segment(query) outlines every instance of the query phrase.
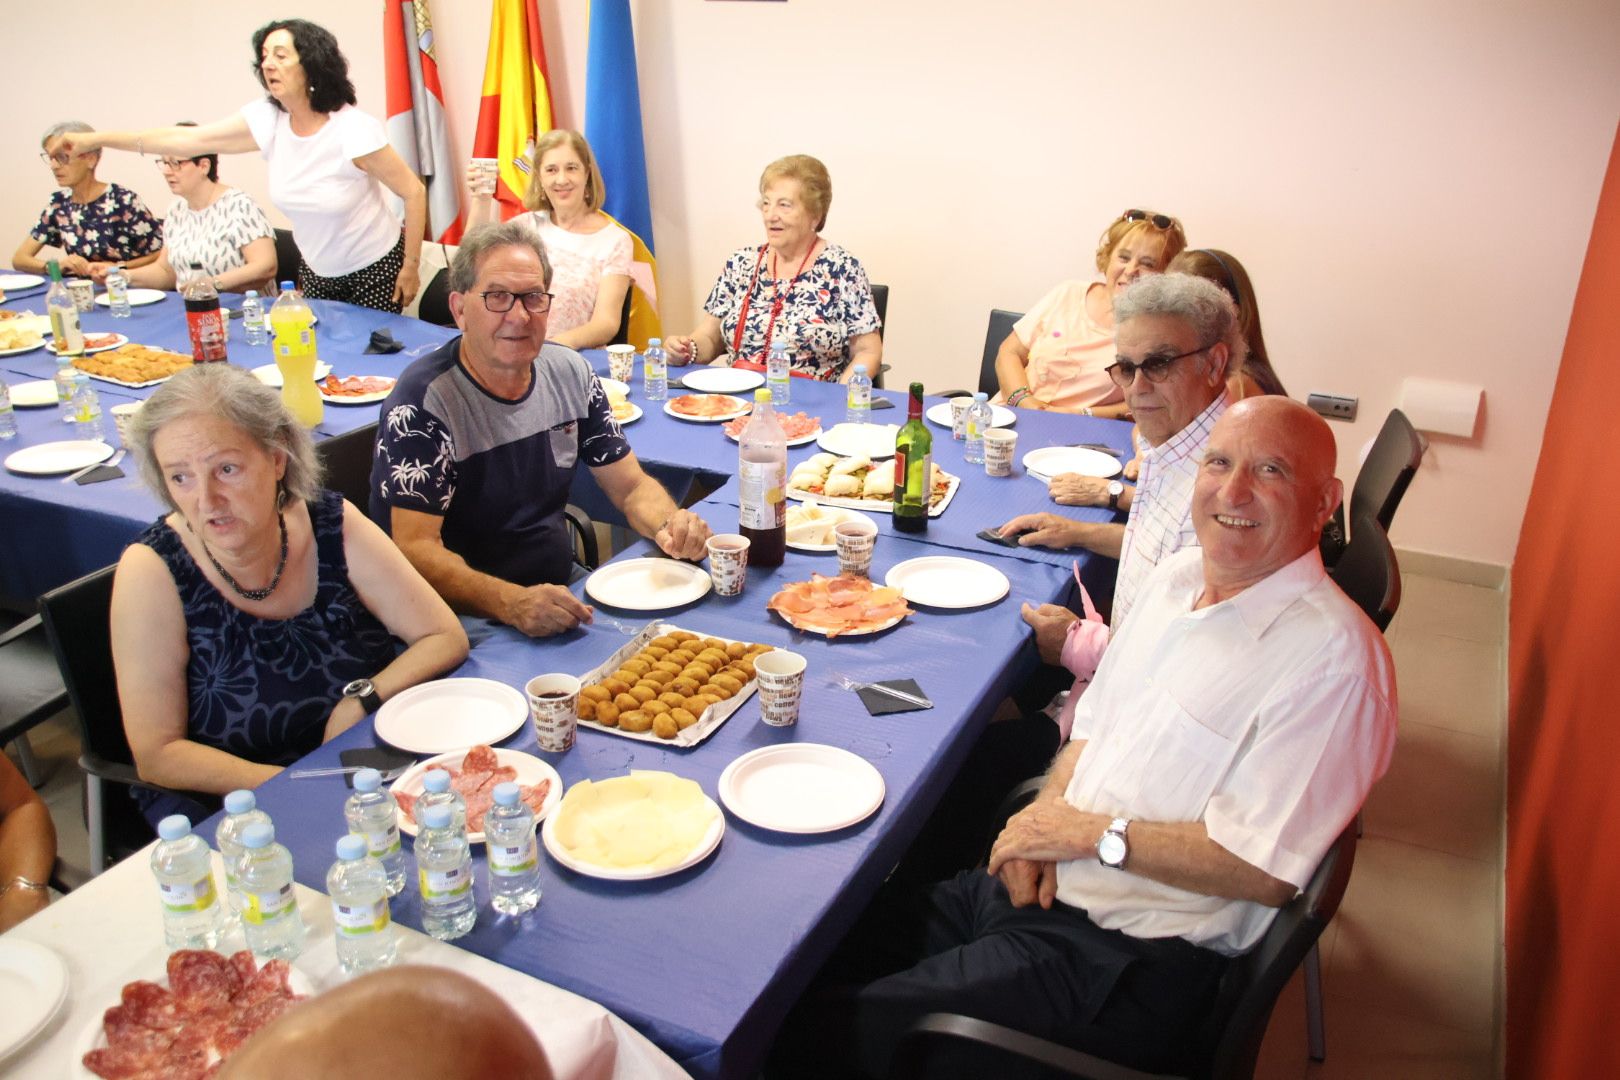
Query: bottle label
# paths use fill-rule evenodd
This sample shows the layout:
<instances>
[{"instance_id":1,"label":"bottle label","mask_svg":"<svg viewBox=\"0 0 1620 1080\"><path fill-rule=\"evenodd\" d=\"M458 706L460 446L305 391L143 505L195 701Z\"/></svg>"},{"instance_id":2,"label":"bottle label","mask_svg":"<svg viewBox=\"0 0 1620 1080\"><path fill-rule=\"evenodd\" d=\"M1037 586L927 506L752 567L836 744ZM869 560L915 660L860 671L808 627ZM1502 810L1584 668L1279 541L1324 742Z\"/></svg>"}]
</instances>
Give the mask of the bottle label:
<instances>
[{"instance_id":1,"label":"bottle label","mask_svg":"<svg viewBox=\"0 0 1620 1080\"><path fill-rule=\"evenodd\" d=\"M920 474L920 489L907 489L908 466L908 454L905 448L897 446L895 457L895 475L893 499L896 506L903 504L920 505L926 510L931 503L931 482L932 476L931 453L922 455Z\"/></svg>"},{"instance_id":2,"label":"bottle label","mask_svg":"<svg viewBox=\"0 0 1620 1080\"><path fill-rule=\"evenodd\" d=\"M847 408L865 408L870 406L870 388L851 384L848 389Z\"/></svg>"},{"instance_id":3,"label":"bottle label","mask_svg":"<svg viewBox=\"0 0 1620 1080\"><path fill-rule=\"evenodd\" d=\"M265 925L287 916L297 908L293 885L288 883L278 889L266 892L243 890L243 906L241 914L245 922L255 925Z\"/></svg>"},{"instance_id":4,"label":"bottle label","mask_svg":"<svg viewBox=\"0 0 1620 1080\"><path fill-rule=\"evenodd\" d=\"M391 922L390 908L385 896L370 904L343 904L333 899L332 906L335 929L340 936L347 938L359 938L387 930Z\"/></svg>"},{"instance_id":5,"label":"bottle label","mask_svg":"<svg viewBox=\"0 0 1620 1080\"><path fill-rule=\"evenodd\" d=\"M472 889L472 875L470 862L463 865L444 870L431 870L419 868L419 887L422 898L428 902L442 902L459 898Z\"/></svg>"},{"instance_id":6,"label":"bottle label","mask_svg":"<svg viewBox=\"0 0 1620 1080\"><path fill-rule=\"evenodd\" d=\"M531 835L527 844L508 845L489 843L488 848L489 869L492 874L508 877L524 875L535 869L538 864L537 844Z\"/></svg>"},{"instance_id":7,"label":"bottle label","mask_svg":"<svg viewBox=\"0 0 1620 1080\"><path fill-rule=\"evenodd\" d=\"M742 528L769 529L785 527L785 509L784 492L786 477L786 461L756 462L743 460L739 463L740 493L740 524Z\"/></svg>"},{"instance_id":8,"label":"bottle label","mask_svg":"<svg viewBox=\"0 0 1620 1080\"><path fill-rule=\"evenodd\" d=\"M401 850L400 835L396 824L390 823L387 829L373 832L354 832L354 835L363 836L367 842L369 854L374 857L380 859L387 857Z\"/></svg>"},{"instance_id":9,"label":"bottle label","mask_svg":"<svg viewBox=\"0 0 1620 1080\"><path fill-rule=\"evenodd\" d=\"M213 879L210 874L192 884L159 882L160 898L165 911L169 913L180 914L205 911L218 902Z\"/></svg>"}]
</instances>

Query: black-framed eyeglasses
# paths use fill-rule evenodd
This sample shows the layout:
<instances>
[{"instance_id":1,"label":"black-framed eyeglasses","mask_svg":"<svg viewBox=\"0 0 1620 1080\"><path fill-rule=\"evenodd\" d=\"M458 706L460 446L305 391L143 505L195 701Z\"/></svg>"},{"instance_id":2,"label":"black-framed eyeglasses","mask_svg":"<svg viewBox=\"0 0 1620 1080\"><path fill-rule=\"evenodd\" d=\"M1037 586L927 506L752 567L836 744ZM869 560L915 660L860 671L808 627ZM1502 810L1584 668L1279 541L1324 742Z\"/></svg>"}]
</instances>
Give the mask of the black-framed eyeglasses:
<instances>
[{"instance_id":1,"label":"black-framed eyeglasses","mask_svg":"<svg viewBox=\"0 0 1620 1080\"><path fill-rule=\"evenodd\" d=\"M181 159L169 157L165 157L156 159L155 165L161 170L176 171L182 164L195 159Z\"/></svg>"},{"instance_id":2,"label":"black-framed eyeglasses","mask_svg":"<svg viewBox=\"0 0 1620 1080\"><path fill-rule=\"evenodd\" d=\"M1121 358L1116 358L1116 362L1105 369L1115 384L1123 389L1129 388L1139 371L1152 383L1161 383L1168 378L1171 365L1179 360L1208 350L1214 343L1189 351L1171 356L1155 356L1138 363Z\"/></svg>"},{"instance_id":3,"label":"black-framed eyeglasses","mask_svg":"<svg viewBox=\"0 0 1620 1080\"><path fill-rule=\"evenodd\" d=\"M486 309L492 313L505 313L511 311L515 303L520 301L527 312L534 314L546 313L551 305L553 294L538 290L516 293L504 290L488 290L479 294L483 299Z\"/></svg>"},{"instance_id":4,"label":"black-framed eyeglasses","mask_svg":"<svg viewBox=\"0 0 1620 1080\"><path fill-rule=\"evenodd\" d=\"M40 159L47 164L53 164L66 165L70 163L72 159L72 155L64 151L53 155L42 152L39 155Z\"/></svg>"},{"instance_id":5,"label":"black-framed eyeglasses","mask_svg":"<svg viewBox=\"0 0 1620 1080\"><path fill-rule=\"evenodd\" d=\"M1129 209L1122 213L1121 219L1127 221L1145 221L1161 231L1168 231L1177 225L1175 219L1161 213L1153 213L1140 209Z\"/></svg>"}]
</instances>

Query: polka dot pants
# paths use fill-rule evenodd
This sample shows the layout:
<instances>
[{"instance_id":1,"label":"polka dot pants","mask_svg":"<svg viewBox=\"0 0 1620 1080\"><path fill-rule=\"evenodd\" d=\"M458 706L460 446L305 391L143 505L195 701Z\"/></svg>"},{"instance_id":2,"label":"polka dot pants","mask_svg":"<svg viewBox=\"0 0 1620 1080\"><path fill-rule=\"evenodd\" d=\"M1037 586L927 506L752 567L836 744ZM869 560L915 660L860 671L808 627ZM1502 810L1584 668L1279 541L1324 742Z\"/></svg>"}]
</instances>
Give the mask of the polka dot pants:
<instances>
[{"instance_id":1,"label":"polka dot pants","mask_svg":"<svg viewBox=\"0 0 1620 1080\"><path fill-rule=\"evenodd\" d=\"M401 305L394 302L393 296L404 257L404 234L389 253L375 263L349 274L328 278L317 275L300 259L297 276L300 289L308 299L337 300L396 314L401 311Z\"/></svg>"}]
</instances>

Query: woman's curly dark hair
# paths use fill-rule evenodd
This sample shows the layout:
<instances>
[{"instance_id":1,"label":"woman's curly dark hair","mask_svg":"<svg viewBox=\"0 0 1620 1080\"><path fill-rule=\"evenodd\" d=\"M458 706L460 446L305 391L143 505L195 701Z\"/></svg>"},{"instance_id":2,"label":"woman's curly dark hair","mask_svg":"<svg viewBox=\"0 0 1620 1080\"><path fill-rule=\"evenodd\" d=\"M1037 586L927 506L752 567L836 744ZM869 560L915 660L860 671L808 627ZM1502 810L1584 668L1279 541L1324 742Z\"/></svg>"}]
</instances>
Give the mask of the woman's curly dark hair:
<instances>
[{"instance_id":1,"label":"woman's curly dark hair","mask_svg":"<svg viewBox=\"0 0 1620 1080\"><path fill-rule=\"evenodd\" d=\"M285 29L290 33L306 78L311 107L322 114L336 111L344 105L356 105L356 93L348 75L348 65L334 36L321 26L302 19L275 20L258 29L252 37L254 75L268 93L262 69L262 50L265 39L275 31ZM272 96L268 99L279 108L284 108Z\"/></svg>"}]
</instances>

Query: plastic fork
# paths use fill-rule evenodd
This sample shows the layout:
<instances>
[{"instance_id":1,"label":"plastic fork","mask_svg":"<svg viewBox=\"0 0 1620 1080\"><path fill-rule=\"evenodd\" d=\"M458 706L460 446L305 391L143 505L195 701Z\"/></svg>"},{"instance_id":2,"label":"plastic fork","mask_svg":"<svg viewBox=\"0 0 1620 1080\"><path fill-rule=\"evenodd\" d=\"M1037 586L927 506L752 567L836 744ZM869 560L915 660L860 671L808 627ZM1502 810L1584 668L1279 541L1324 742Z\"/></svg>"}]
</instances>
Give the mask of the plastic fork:
<instances>
[{"instance_id":1,"label":"plastic fork","mask_svg":"<svg viewBox=\"0 0 1620 1080\"><path fill-rule=\"evenodd\" d=\"M634 626L597 611L593 613L592 625L604 624L628 636L633 636L641 631L641 627Z\"/></svg>"},{"instance_id":2,"label":"plastic fork","mask_svg":"<svg viewBox=\"0 0 1620 1080\"><path fill-rule=\"evenodd\" d=\"M347 775L357 773L368 766L343 766L300 769L291 770L288 775L292 779L300 779ZM380 771L381 781L386 782L396 779L413 765L405 764Z\"/></svg>"},{"instance_id":3,"label":"plastic fork","mask_svg":"<svg viewBox=\"0 0 1620 1080\"><path fill-rule=\"evenodd\" d=\"M900 700L924 709L932 709L933 703L929 700L895 688L876 683L858 681L839 673L833 673L833 683L844 690L855 691L866 689Z\"/></svg>"}]
</instances>

